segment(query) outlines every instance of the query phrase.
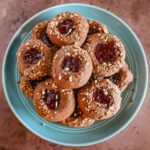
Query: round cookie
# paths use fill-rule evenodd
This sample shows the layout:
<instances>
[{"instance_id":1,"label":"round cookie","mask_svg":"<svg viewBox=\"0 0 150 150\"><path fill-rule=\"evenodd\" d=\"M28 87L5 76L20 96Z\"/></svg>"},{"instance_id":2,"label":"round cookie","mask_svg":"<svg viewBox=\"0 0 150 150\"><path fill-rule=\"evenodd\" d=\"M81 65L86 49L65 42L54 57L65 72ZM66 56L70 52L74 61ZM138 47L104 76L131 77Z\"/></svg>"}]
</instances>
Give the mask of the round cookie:
<instances>
[{"instance_id":1,"label":"round cookie","mask_svg":"<svg viewBox=\"0 0 150 150\"><path fill-rule=\"evenodd\" d=\"M56 85L52 79L49 79L37 85L34 92L33 100L35 108L41 117L43 117L45 120L55 122L59 122L64 120L70 116L73 112L75 108L75 100L73 92L71 89L66 89L60 88Z\"/></svg>"},{"instance_id":2,"label":"round cookie","mask_svg":"<svg viewBox=\"0 0 150 150\"><path fill-rule=\"evenodd\" d=\"M123 45L120 40L116 36L109 34L103 34L95 33L95 34L88 36L87 42L82 48L88 51L92 59L93 63L93 74L95 74L97 76L103 77L107 77L112 75L118 72L120 68L124 65L125 53L125 49Z\"/></svg>"},{"instance_id":3,"label":"round cookie","mask_svg":"<svg viewBox=\"0 0 150 150\"><path fill-rule=\"evenodd\" d=\"M29 77L32 81L33 80L39 79L49 74L50 73L51 59L51 52L49 48L39 40L33 39L30 40L24 43L20 46L17 54L18 66L19 69L21 73L22 74Z\"/></svg>"},{"instance_id":4,"label":"round cookie","mask_svg":"<svg viewBox=\"0 0 150 150\"><path fill-rule=\"evenodd\" d=\"M27 77L26 76L22 76L20 82L20 88L21 90L28 98L32 100L33 98L34 90L37 85L41 82L49 78L48 77L48 76L43 77L41 80L31 80Z\"/></svg>"},{"instance_id":5,"label":"round cookie","mask_svg":"<svg viewBox=\"0 0 150 150\"><path fill-rule=\"evenodd\" d=\"M89 35L91 35L97 33L103 33L107 34L108 32L108 30L106 26L100 22L99 22L95 20L88 20L89 26L88 36Z\"/></svg>"},{"instance_id":6,"label":"round cookie","mask_svg":"<svg viewBox=\"0 0 150 150\"><path fill-rule=\"evenodd\" d=\"M71 46L65 46L60 49L55 55L52 64L52 74L55 81L58 85L62 87L67 88L75 89L80 87L87 83L92 73L92 62L90 57L87 51L84 50L73 45L69 45Z\"/></svg>"},{"instance_id":7,"label":"round cookie","mask_svg":"<svg viewBox=\"0 0 150 150\"><path fill-rule=\"evenodd\" d=\"M74 44L80 47L84 42L86 38L89 28L88 22L87 21L84 17L77 13L65 12L63 12L55 17L51 20L50 21L47 28L47 33L52 42L53 43L59 46L72 45Z\"/></svg>"},{"instance_id":8,"label":"round cookie","mask_svg":"<svg viewBox=\"0 0 150 150\"><path fill-rule=\"evenodd\" d=\"M127 64L125 64L119 71L119 72L107 78L110 80L115 84L118 86L121 91L124 91L127 87L133 80L133 75L131 71L129 69Z\"/></svg>"},{"instance_id":9,"label":"round cookie","mask_svg":"<svg viewBox=\"0 0 150 150\"><path fill-rule=\"evenodd\" d=\"M117 113L120 108L121 102L121 93L117 86L109 80L107 79L104 79L100 80L96 80L91 83L87 84L79 90L78 97L78 103L81 110L87 117L97 120L105 119L109 118L113 116Z\"/></svg>"}]
</instances>

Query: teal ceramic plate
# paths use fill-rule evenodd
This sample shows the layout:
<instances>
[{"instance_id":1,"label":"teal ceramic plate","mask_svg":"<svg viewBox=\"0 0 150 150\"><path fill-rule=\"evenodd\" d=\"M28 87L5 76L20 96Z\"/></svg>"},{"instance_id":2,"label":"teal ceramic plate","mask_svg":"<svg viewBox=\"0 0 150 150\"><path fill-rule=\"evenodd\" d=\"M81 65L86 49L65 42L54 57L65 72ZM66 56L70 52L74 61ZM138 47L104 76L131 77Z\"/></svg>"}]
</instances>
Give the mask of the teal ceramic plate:
<instances>
[{"instance_id":1,"label":"teal ceramic plate","mask_svg":"<svg viewBox=\"0 0 150 150\"><path fill-rule=\"evenodd\" d=\"M144 100L146 92L148 81L148 71L146 58L142 47L138 39L131 29L119 18L113 14L103 9L93 6L82 4L67 4L53 7L46 9L35 15L26 22L23 25L15 34L10 42L5 54L4 58L2 74L3 78L3 85L5 94L9 105L16 116L28 129L40 137L48 141L64 145L73 146L85 146L90 145L107 140L121 131L128 125L135 116L139 110ZM17 63L16 54L18 48L22 42L26 40L29 36L34 25L41 21L52 18L59 13L65 11L79 12L87 18L98 20L102 22L107 26L109 30L120 38L124 44L126 49L126 60L134 75L139 80L136 80L129 86L134 89L134 92L130 92L127 90L123 93L123 97L122 104L120 111L113 117L107 120L98 121L90 127L79 129L70 128L57 123L53 123L47 122L40 117L36 112L33 106L33 102L29 100L22 94L16 81L19 80L19 75L17 67ZM132 103L127 102L129 98L133 99Z\"/></svg>"}]
</instances>

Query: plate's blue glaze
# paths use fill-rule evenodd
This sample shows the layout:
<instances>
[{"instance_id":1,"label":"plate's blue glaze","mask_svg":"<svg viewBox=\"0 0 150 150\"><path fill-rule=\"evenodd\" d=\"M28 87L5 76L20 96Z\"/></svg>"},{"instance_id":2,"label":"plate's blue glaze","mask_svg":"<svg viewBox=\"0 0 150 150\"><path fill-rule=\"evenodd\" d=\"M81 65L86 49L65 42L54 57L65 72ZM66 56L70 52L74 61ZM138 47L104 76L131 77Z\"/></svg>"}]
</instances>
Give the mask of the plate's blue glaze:
<instances>
[{"instance_id":1,"label":"plate's blue glaze","mask_svg":"<svg viewBox=\"0 0 150 150\"><path fill-rule=\"evenodd\" d=\"M8 102L12 110L18 119L31 131L42 138L52 142L64 145L75 146L85 146L94 144L105 140L110 138L118 133L126 127L131 121L135 116L143 103L146 92L148 81L148 71L146 58L142 47L139 41L136 36L130 28L120 19L113 14L103 9L93 6L82 4L69 4L65 5L61 5L49 8L37 14L24 23L22 27L17 31L10 42L8 47L4 58L2 74L3 78L3 85L5 94ZM130 85L130 87L135 89L135 92L129 92L127 89L123 94L122 106L117 115L107 120L101 121L97 121L93 126L83 129L75 129L64 126L57 123L51 123L47 122L40 117L35 111L33 106L32 101L28 100L20 91L19 87L16 82L19 78L19 74L17 68L17 63L16 54L17 50L21 43L29 37L31 30L34 26L36 24L41 21L52 18L59 13L65 11L78 12L90 19L95 19L100 21L107 25L109 30L120 38L124 44L126 48L126 60L130 67L134 75L134 77L139 78ZM132 98L133 102L128 104L128 98Z\"/></svg>"}]
</instances>

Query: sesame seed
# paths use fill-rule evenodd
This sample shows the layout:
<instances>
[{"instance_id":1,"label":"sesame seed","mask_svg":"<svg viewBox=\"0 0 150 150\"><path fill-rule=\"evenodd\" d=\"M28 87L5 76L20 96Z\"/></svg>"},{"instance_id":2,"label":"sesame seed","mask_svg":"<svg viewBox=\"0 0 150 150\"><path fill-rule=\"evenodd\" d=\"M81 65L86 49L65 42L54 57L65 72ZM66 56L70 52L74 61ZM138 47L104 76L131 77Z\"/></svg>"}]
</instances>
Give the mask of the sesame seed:
<instances>
[{"instance_id":1,"label":"sesame seed","mask_svg":"<svg viewBox=\"0 0 150 150\"><path fill-rule=\"evenodd\" d=\"M61 80L62 78L61 74L60 76L59 74L58 79Z\"/></svg>"},{"instance_id":2,"label":"sesame seed","mask_svg":"<svg viewBox=\"0 0 150 150\"><path fill-rule=\"evenodd\" d=\"M93 82L97 83L99 81L96 80Z\"/></svg>"},{"instance_id":3,"label":"sesame seed","mask_svg":"<svg viewBox=\"0 0 150 150\"><path fill-rule=\"evenodd\" d=\"M81 122L81 127L83 127L83 124Z\"/></svg>"},{"instance_id":4,"label":"sesame seed","mask_svg":"<svg viewBox=\"0 0 150 150\"><path fill-rule=\"evenodd\" d=\"M69 79L70 82L74 81L73 80L72 76L70 76Z\"/></svg>"},{"instance_id":5,"label":"sesame seed","mask_svg":"<svg viewBox=\"0 0 150 150\"><path fill-rule=\"evenodd\" d=\"M67 71L71 70L67 67L63 70Z\"/></svg>"},{"instance_id":6,"label":"sesame seed","mask_svg":"<svg viewBox=\"0 0 150 150\"><path fill-rule=\"evenodd\" d=\"M79 120L77 119L73 121L75 122L73 123L75 123Z\"/></svg>"},{"instance_id":7,"label":"sesame seed","mask_svg":"<svg viewBox=\"0 0 150 150\"><path fill-rule=\"evenodd\" d=\"M57 114L57 111L54 111L54 114Z\"/></svg>"},{"instance_id":8,"label":"sesame seed","mask_svg":"<svg viewBox=\"0 0 150 150\"><path fill-rule=\"evenodd\" d=\"M45 83L46 87L49 83L47 82Z\"/></svg>"},{"instance_id":9,"label":"sesame seed","mask_svg":"<svg viewBox=\"0 0 150 150\"><path fill-rule=\"evenodd\" d=\"M89 66L89 62L87 62L86 65Z\"/></svg>"},{"instance_id":10,"label":"sesame seed","mask_svg":"<svg viewBox=\"0 0 150 150\"><path fill-rule=\"evenodd\" d=\"M84 120L85 122L89 120L88 118L84 118Z\"/></svg>"},{"instance_id":11,"label":"sesame seed","mask_svg":"<svg viewBox=\"0 0 150 150\"><path fill-rule=\"evenodd\" d=\"M47 106L45 104L43 107L43 110L47 110Z\"/></svg>"},{"instance_id":12,"label":"sesame seed","mask_svg":"<svg viewBox=\"0 0 150 150\"><path fill-rule=\"evenodd\" d=\"M103 89L104 95L107 96L108 95L108 91L105 89Z\"/></svg>"}]
</instances>

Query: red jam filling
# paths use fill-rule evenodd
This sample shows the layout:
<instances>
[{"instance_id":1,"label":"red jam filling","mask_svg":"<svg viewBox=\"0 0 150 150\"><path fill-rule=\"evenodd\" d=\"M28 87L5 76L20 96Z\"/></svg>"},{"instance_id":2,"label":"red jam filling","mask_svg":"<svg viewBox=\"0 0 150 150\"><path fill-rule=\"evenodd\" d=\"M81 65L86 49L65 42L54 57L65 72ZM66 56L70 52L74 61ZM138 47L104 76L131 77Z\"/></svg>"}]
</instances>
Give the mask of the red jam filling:
<instances>
[{"instance_id":1,"label":"red jam filling","mask_svg":"<svg viewBox=\"0 0 150 150\"><path fill-rule=\"evenodd\" d=\"M46 32L44 31L42 31L40 35L40 38L42 41L43 42L49 47L53 46L53 45L48 36Z\"/></svg>"},{"instance_id":2,"label":"red jam filling","mask_svg":"<svg viewBox=\"0 0 150 150\"><path fill-rule=\"evenodd\" d=\"M38 50L34 49L29 49L31 50L24 51L23 54L23 59L25 63L30 64L35 64L40 60L42 56L40 52Z\"/></svg>"},{"instance_id":3,"label":"red jam filling","mask_svg":"<svg viewBox=\"0 0 150 150\"><path fill-rule=\"evenodd\" d=\"M57 109L59 105L60 97L59 92L54 90L46 89L43 91L42 92L42 98L45 102L49 109Z\"/></svg>"},{"instance_id":4,"label":"red jam filling","mask_svg":"<svg viewBox=\"0 0 150 150\"><path fill-rule=\"evenodd\" d=\"M111 62L115 62L117 59L119 55L118 51L118 47L116 46L115 42L111 41L112 42L102 43L98 43L95 49L95 53L94 53L97 60L101 63L107 62L105 63Z\"/></svg>"},{"instance_id":5,"label":"red jam filling","mask_svg":"<svg viewBox=\"0 0 150 150\"><path fill-rule=\"evenodd\" d=\"M102 104L106 105L107 110L111 105L112 107L113 102L111 96L109 94L104 91L104 89L100 89L96 88L94 91L93 96L93 100L96 102L98 102Z\"/></svg>"},{"instance_id":6,"label":"red jam filling","mask_svg":"<svg viewBox=\"0 0 150 150\"><path fill-rule=\"evenodd\" d=\"M73 72L78 72L80 68L80 63L81 63L79 58L71 56L66 56L63 60L61 64L62 69Z\"/></svg>"},{"instance_id":7,"label":"red jam filling","mask_svg":"<svg viewBox=\"0 0 150 150\"><path fill-rule=\"evenodd\" d=\"M68 19L69 20L64 20L58 24L58 29L61 34L70 34L73 30L73 21Z\"/></svg>"}]
</instances>

